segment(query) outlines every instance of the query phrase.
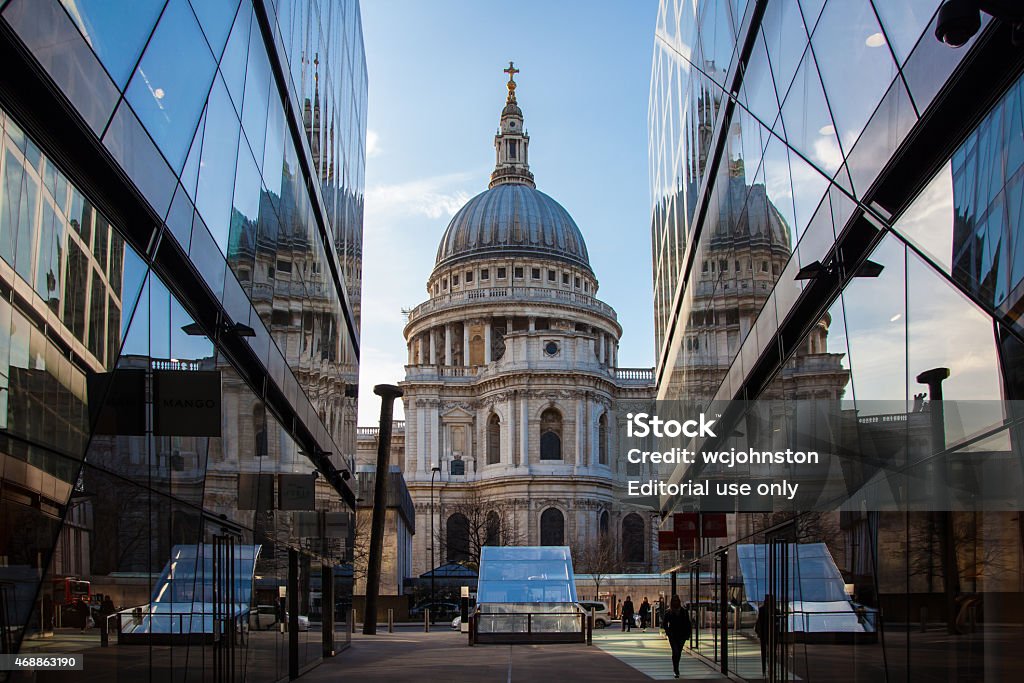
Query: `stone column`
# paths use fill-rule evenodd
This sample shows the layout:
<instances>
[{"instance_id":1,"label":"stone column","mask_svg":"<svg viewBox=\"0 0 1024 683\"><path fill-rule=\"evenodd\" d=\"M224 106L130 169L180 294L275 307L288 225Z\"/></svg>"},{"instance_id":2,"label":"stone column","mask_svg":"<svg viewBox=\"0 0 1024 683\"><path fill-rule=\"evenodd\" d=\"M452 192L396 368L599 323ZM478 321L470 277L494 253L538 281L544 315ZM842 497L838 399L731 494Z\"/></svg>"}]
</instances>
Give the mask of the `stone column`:
<instances>
[{"instance_id":1,"label":"stone column","mask_svg":"<svg viewBox=\"0 0 1024 683\"><path fill-rule=\"evenodd\" d=\"M429 329L427 332L429 344L429 361L430 365L437 365L437 353L434 329Z\"/></svg>"},{"instance_id":2,"label":"stone column","mask_svg":"<svg viewBox=\"0 0 1024 683\"><path fill-rule=\"evenodd\" d=\"M515 391L510 391L508 397L507 436L507 448L503 460L505 464L514 466L516 463L515 453L516 439L516 414L517 408Z\"/></svg>"},{"instance_id":3,"label":"stone column","mask_svg":"<svg viewBox=\"0 0 1024 683\"><path fill-rule=\"evenodd\" d=\"M444 334L445 366L452 366L452 336L451 323L445 323L444 328Z\"/></svg>"},{"instance_id":4,"label":"stone column","mask_svg":"<svg viewBox=\"0 0 1024 683\"><path fill-rule=\"evenodd\" d=\"M467 367L470 365L469 342L469 325L464 320L463 325L463 335L462 358L462 365Z\"/></svg>"},{"instance_id":5,"label":"stone column","mask_svg":"<svg viewBox=\"0 0 1024 683\"><path fill-rule=\"evenodd\" d=\"M418 462L419 470L424 473L429 473L428 460L426 452L425 429L425 421L424 410L418 400L413 402L415 406L416 440L416 455Z\"/></svg>"},{"instance_id":6,"label":"stone column","mask_svg":"<svg viewBox=\"0 0 1024 683\"><path fill-rule=\"evenodd\" d=\"M520 444L519 455L520 453L519 466L529 469L530 464L528 455L529 433L528 402L528 397L524 394L522 398L520 418Z\"/></svg>"},{"instance_id":7,"label":"stone column","mask_svg":"<svg viewBox=\"0 0 1024 683\"><path fill-rule=\"evenodd\" d=\"M485 334L484 341L484 364L491 364L492 355L492 323L490 319L486 319L484 325L484 330Z\"/></svg>"},{"instance_id":8,"label":"stone column","mask_svg":"<svg viewBox=\"0 0 1024 683\"><path fill-rule=\"evenodd\" d=\"M528 328L529 332L534 332L536 328L535 327L536 319L532 316L528 318Z\"/></svg>"},{"instance_id":9,"label":"stone column","mask_svg":"<svg viewBox=\"0 0 1024 683\"><path fill-rule=\"evenodd\" d=\"M605 360L605 336L603 332L599 331L598 334L598 357L599 363L604 364Z\"/></svg>"},{"instance_id":10,"label":"stone column","mask_svg":"<svg viewBox=\"0 0 1024 683\"><path fill-rule=\"evenodd\" d=\"M440 458L440 449L441 447L440 436L439 406L436 401L431 404L430 411L431 439L431 451L430 466L431 468L439 466Z\"/></svg>"},{"instance_id":11,"label":"stone column","mask_svg":"<svg viewBox=\"0 0 1024 683\"><path fill-rule=\"evenodd\" d=\"M513 321L512 317L506 317L506 335L512 332L513 330Z\"/></svg>"},{"instance_id":12,"label":"stone column","mask_svg":"<svg viewBox=\"0 0 1024 683\"><path fill-rule=\"evenodd\" d=\"M577 469L585 464L584 449L584 398L578 398L576 402L576 413L575 420L576 424L575 435L575 458Z\"/></svg>"},{"instance_id":13,"label":"stone column","mask_svg":"<svg viewBox=\"0 0 1024 683\"><path fill-rule=\"evenodd\" d=\"M582 398L583 408L584 434L584 453L586 453L585 464L589 466L593 464L593 458L592 453L593 449L592 430L592 425L591 394L587 391Z\"/></svg>"}]
</instances>

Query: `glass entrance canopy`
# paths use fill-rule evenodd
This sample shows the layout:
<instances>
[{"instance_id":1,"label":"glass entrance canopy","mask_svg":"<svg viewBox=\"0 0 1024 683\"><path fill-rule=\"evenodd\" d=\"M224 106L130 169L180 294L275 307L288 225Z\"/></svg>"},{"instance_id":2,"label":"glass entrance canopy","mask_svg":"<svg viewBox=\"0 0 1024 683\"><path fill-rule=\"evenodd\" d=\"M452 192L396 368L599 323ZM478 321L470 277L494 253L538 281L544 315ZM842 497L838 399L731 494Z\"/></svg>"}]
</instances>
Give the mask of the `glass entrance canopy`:
<instances>
[{"instance_id":1,"label":"glass entrance canopy","mask_svg":"<svg viewBox=\"0 0 1024 683\"><path fill-rule=\"evenodd\" d=\"M567 639L574 640L582 633L583 613L578 605L570 549L563 546L539 547L482 547L479 576L477 628L478 634L504 634L518 639L539 640Z\"/></svg>"},{"instance_id":2,"label":"glass entrance canopy","mask_svg":"<svg viewBox=\"0 0 1024 683\"><path fill-rule=\"evenodd\" d=\"M230 558L218 558L212 544L174 546L170 558L154 588L151 602L147 605L122 612L121 635L124 642L130 642L132 635L157 634L173 635L214 634L214 615L223 620L244 625L250 611L255 565L261 545L236 545ZM235 566L224 566L225 561Z\"/></svg>"}]
</instances>

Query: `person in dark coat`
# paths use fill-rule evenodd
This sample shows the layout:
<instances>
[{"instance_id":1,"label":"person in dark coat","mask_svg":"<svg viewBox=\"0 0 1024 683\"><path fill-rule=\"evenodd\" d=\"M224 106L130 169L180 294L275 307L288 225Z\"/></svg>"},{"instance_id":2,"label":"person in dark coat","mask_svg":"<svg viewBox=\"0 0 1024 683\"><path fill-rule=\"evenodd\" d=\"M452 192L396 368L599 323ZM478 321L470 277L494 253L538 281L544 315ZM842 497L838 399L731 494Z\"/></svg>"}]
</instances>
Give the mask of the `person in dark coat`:
<instances>
[{"instance_id":1,"label":"person in dark coat","mask_svg":"<svg viewBox=\"0 0 1024 683\"><path fill-rule=\"evenodd\" d=\"M650 624L651 610L651 606L646 596L645 596L638 611L641 629L644 633Z\"/></svg>"},{"instance_id":2,"label":"person in dark coat","mask_svg":"<svg viewBox=\"0 0 1024 683\"><path fill-rule=\"evenodd\" d=\"M622 606L621 610L622 628L623 631L631 631L635 612L634 607L630 596L627 596L625 601Z\"/></svg>"},{"instance_id":3,"label":"person in dark coat","mask_svg":"<svg viewBox=\"0 0 1024 683\"><path fill-rule=\"evenodd\" d=\"M774 597L768 593L759 609L754 630L759 640L760 646L762 670L762 675L767 676L768 651L774 646L778 636L775 626L775 606Z\"/></svg>"},{"instance_id":4,"label":"person in dark coat","mask_svg":"<svg viewBox=\"0 0 1024 683\"><path fill-rule=\"evenodd\" d=\"M108 617L114 614L116 611L114 604L109 596L106 596L103 600L99 611L100 621L99 626L102 634L106 635L108 631Z\"/></svg>"},{"instance_id":5,"label":"person in dark coat","mask_svg":"<svg viewBox=\"0 0 1024 683\"><path fill-rule=\"evenodd\" d=\"M662 619L662 626L670 644L672 655L673 668L675 677L679 679L679 664L683 646L690 638L692 634L692 627L688 612L682 608L680 599L677 594L671 597L670 607L665 613Z\"/></svg>"}]
</instances>

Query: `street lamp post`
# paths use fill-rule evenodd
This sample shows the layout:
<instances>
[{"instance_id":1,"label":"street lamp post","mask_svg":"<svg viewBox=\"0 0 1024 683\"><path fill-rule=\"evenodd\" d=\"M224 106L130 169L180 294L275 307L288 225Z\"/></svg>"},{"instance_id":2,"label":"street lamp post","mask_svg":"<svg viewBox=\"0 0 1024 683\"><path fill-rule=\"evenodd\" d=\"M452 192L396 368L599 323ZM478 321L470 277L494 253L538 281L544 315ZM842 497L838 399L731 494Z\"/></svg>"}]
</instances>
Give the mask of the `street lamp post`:
<instances>
[{"instance_id":1,"label":"street lamp post","mask_svg":"<svg viewBox=\"0 0 1024 683\"><path fill-rule=\"evenodd\" d=\"M431 608L435 608L435 572L436 568L435 555L435 540L434 517L434 481L435 475L441 471L439 466L433 466L431 472L431 506L430 510L431 532L431 562L430 579L431 583L430 594L430 602Z\"/></svg>"}]
</instances>

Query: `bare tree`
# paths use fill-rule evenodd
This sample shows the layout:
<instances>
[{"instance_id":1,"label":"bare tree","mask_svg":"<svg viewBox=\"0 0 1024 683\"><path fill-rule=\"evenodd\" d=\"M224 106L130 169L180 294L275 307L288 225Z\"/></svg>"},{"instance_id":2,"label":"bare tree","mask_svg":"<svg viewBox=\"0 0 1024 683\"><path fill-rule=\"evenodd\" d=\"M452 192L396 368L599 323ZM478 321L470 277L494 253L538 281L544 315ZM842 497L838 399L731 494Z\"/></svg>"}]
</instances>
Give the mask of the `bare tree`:
<instances>
[{"instance_id":1,"label":"bare tree","mask_svg":"<svg viewBox=\"0 0 1024 683\"><path fill-rule=\"evenodd\" d=\"M366 580L370 543L370 536L372 524L372 508L361 508L356 511L351 563L353 574L353 580L357 585Z\"/></svg>"},{"instance_id":2,"label":"bare tree","mask_svg":"<svg viewBox=\"0 0 1024 683\"><path fill-rule=\"evenodd\" d=\"M452 502L446 501L440 512L441 522L435 530L435 536L443 558L460 562L474 569L479 569L481 549L486 546L509 546L522 545L525 540L524 535L517 530L507 509L500 501L491 499L472 488Z\"/></svg>"},{"instance_id":3,"label":"bare tree","mask_svg":"<svg viewBox=\"0 0 1024 683\"><path fill-rule=\"evenodd\" d=\"M595 587L595 597L599 595L601 583L608 575L623 572L624 567L621 555L617 550L610 534L602 534L596 542L585 537L577 538L571 547L574 572L581 574L588 574Z\"/></svg>"}]
</instances>

